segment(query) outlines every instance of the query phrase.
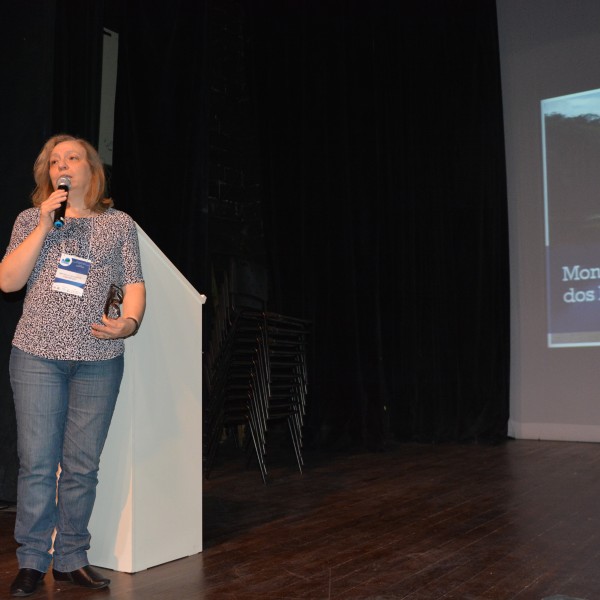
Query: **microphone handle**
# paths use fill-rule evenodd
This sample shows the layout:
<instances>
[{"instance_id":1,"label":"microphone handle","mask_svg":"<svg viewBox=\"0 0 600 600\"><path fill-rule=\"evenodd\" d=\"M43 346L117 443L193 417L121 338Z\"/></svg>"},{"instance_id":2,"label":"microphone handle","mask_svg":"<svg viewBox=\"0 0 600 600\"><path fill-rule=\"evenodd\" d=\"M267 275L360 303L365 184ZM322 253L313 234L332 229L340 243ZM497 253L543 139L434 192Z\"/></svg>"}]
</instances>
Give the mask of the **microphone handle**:
<instances>
[{"instance_id":1,"label":"microphone handle","mask_svg":"<svg viewBox=\"0 0 600 600\"><path fill-rule=\"evenodd\" d=\"M54 215L54 227L58 229L62 227L65 223L65 217L67 202L66 200L61 203L59 207L55 210ZM61 185L57 187L68 192L69 188L65 185Z\"/></svg>"}]
</instances>

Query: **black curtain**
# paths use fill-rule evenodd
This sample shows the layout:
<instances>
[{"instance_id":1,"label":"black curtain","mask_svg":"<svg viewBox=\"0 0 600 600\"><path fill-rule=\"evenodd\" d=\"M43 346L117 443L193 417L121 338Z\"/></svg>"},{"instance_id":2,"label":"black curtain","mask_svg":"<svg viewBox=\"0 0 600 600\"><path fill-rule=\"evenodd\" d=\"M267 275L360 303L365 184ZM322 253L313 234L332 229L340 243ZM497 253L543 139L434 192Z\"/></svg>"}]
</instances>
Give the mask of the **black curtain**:
<instances>
[{"instance_id":1,"label":"black curtain","mask_svg":"<svg viewBox=\"0 0 600 600\"><path fill-rule=\"evenodd\" d=\"M339 448L362 445L377 448L390 432L401 439L431 441L504 439L508 414L509 352L509 303L508 246L502 112L496 16L494 0L400 3L392 1L319 3L249 0L246 4L253 86L261 135L265 216L278 309L313 320L309 428L318 444Z\"/></svg>"},{"instance_id":2,"label":"black curtain","mask_svg":"<svg viewBox=\"0 0 600 600\"><path fill-rule=\"evenodd\" d=\"M0 177L4 186L0 225L0 260L4 255L14 220L19 212L31 206L30 194L33 188L32 168L34 160L51 128L53 77L55 2L20 3L7 3L2 9L3 21L6 25L0 43L3 59L0 65L0 73L5 90L1 97L1 119L3 134L2 160L0 164ZM13 502L16 498L17 459L16 444L16 426L13 401L8 372L8 362L13 334L22 309L23 293L2 294L0 296L0 500Z\"/></svg>"},{"instance_id":3,"label":"black curtain","mask_svg":"<svg viewBox=\"0 0 600 600\"><path fill-rule=\"evenodd\" d=\"M95 0L91 2L74 2L63 0L56 0L55 49L53 98L52 134L65 133L86 139L97 148L100 112L104 10L104 0Z\"/></svg>"},{"instance_id":4,"label":"black curtain","mask_svg":"<svg viewBox=\"0 0 600 600\"><path fill-rule=\"evenodd\" d=\"M205 5L204 1L176 0L170 2L167 9L142 0L113 3L119 36L119 50L112 183L112 193L117 207L127 211L198 290L203 292L207 286L206 247L206 201L208 146L207 141L205 69Z\"/></svg>"},{"instance_id":5,"label":"black curtain","mask_svg":"<svg viewBox=\"0 0 600 600\"><path fill-rule=\"evenodd\" d=\"M322 2L286 0L238 0L244 8L245 79L250 84L260 139L261 195L273 294L272 309L313 320L306 441L320 447L380 446L387 436L427 441L503 439L508 415L509 348L508 247L501 97L495 5L493 0L435 0L423 6L389 0ZM32 73L22 106L35 97L34 115L53 104L49 114L32 134L26 164L13 170L30 178L32 160L45 137L62 130L96 140L102 12L110 8L113 29L120 33L112 191L117 207L128 211L199 291L210 290L206 192L208 152L205 2L175 0L166 8L142 0L85 2L78 8L61 1L39 3L45 8L26 35L9 37L25 56L34 45L39 51L17 75L7 61L8 81L21 81L24 70ZM55 93L39 83L50 76L55 26L58 33ZM4 153L11 159L14 135Z\"/></svg>"}]
</instances>

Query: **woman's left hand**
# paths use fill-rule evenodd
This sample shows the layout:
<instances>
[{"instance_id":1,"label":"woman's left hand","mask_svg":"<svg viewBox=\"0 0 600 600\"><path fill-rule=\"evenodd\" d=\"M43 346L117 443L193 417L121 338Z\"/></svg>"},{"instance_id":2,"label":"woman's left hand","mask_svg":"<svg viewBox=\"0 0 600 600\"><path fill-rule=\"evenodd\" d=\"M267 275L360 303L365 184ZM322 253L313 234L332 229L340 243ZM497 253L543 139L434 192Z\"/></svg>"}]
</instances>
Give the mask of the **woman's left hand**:
<instances>
[{"instance_id":1,"label":"woman's left hand","mask_svg":"<svg viewBox=\"0 0 600 600\"><path fill-rule=\"evenodd\" d=\"M91 326L91 332L93 336L99 339L111 339L126 338L133 334L136 328L136 324L133 319L121 317L115 319L107 317L103 315L101 324L97 323L93 323Z\"/></svg>"}]
</instances>

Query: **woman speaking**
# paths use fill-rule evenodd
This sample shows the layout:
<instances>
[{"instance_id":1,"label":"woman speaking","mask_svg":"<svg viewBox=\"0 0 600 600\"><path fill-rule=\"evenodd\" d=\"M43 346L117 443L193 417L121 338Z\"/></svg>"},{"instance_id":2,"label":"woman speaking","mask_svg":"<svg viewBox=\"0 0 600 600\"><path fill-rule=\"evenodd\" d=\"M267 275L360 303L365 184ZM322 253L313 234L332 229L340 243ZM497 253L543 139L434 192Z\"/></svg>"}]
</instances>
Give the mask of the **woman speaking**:
<instances>
[{"instance_id":1,"label":"woman speaking","mask_svg":"<svg viewBox=\"0 0 600 600\"><path fill-rule=\"evenodd\" d=\"M124 339L138 332L145 310L145 291L135 223L126 213L114 209L112 201L104 197L105 182L103 165L96 151L87 141L62 134L47 140L34 165L33 207L18 214L4 259L0 264L0 289L8 293L27 287L22 313L14 335L9 368L16 412L19 465L15 534L19 571L9 590L14 597L32 595L52 564L53 580L66 581L88 588L101 589L111 583L88 565L87 552L91 541L88 526L95 499L99 462L116 402L124 368ZM64 208L64 218L57 218Z\"/></svg>"}]
</instances>

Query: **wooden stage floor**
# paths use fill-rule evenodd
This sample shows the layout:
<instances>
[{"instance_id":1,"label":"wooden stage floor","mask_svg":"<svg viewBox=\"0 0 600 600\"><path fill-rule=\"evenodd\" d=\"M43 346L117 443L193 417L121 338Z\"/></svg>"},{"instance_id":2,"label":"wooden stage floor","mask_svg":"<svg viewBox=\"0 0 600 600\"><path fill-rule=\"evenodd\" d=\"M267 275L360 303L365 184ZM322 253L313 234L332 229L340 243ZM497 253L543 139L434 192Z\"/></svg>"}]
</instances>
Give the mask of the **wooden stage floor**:
<instances>
[{"instance_id":1,"label":"wooden stage floor","mask_svg":"<svg viewBox=\"0 0 600 600\"><path fill-rule=\"evenodd\" d=\"M132 575L107 571L113 582L109 589L93 592L54 582L50 574L32 598L70 600L92 598L131 600L251 600L324 599L397 600L483 600L569 598L600 600L600 444L511 440L498 446L393 444L384 452L306 456L306 469L301 476L290 461L272 466L268 485L263 484L257 469L246 469L235 455L221 458L204 488L204 552ZM6 598L17 567L13 537L14 511L0 510L0 598ZM155 516L167 520L168 513Z\"/></svg>"}]
</instances>

